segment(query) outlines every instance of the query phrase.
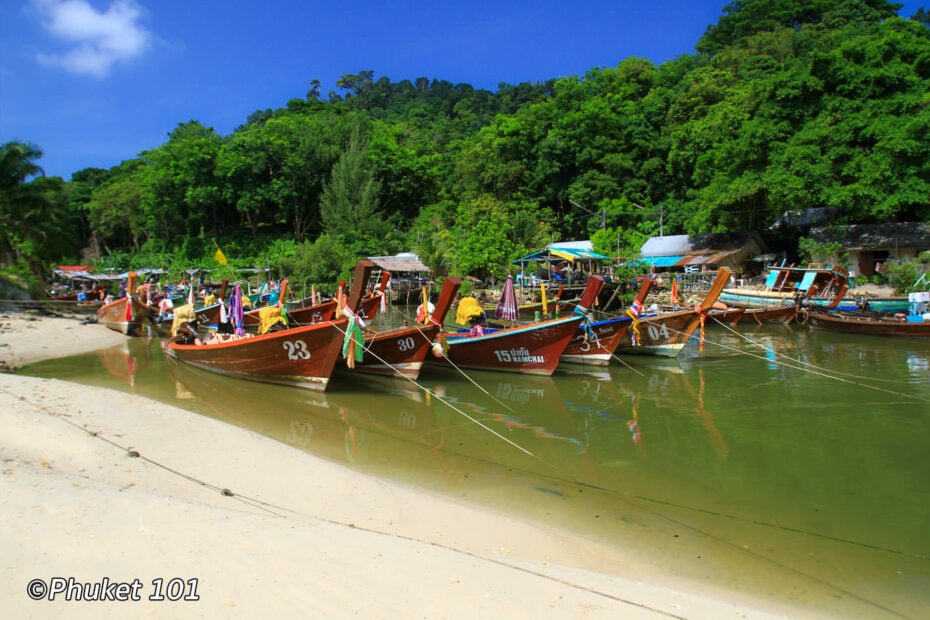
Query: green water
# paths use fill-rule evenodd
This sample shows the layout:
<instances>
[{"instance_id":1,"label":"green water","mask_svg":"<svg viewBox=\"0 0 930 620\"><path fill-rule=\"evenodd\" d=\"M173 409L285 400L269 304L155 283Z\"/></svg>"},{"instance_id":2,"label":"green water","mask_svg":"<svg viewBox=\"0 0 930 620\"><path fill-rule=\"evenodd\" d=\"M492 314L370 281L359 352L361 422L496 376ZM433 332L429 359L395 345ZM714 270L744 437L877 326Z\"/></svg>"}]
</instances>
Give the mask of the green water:
<instances>
[{"instance_id":1,"label":"green water","mask_svg":"<svg viewBox=\"0 0 930 620\"><path fill-rule=\"evenodd\" d=\"M920 618L930 607L930 341L845 336L798 327L709 328L704 352L692 341L677 360L626 359L600 371L573 373L561 370L551 378L472 372L468 378L446 368L427 367L419 377L422 388L404 381L339 374L325 394L227 379L173 362L163 355L157 339L139 338L115 349L27 366L21 373L127 390L221 419L360 470L564 527L646 558L661 571L850 618Z\"/></svg>"}]
</instances>

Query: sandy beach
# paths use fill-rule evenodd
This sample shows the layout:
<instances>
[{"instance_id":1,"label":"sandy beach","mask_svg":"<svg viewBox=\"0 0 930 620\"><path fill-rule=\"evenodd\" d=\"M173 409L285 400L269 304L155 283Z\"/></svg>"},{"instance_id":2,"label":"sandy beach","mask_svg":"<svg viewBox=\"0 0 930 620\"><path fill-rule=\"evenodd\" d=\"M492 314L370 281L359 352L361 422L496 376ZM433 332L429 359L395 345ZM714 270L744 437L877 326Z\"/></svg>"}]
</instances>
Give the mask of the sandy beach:
<instances>
[{"instance_id":1,"label":"sandy beach","mask_svg":"<svg viewBox=\"0 0 930 620\"><path fill-rule=\"evenodd\" d=\"M577 535L367 476L243 429L130 394L59 381L16 375L15 369L42 359L72 355L118 344L126 337L74 316L52 317L6 310L0 316L0 394L3 504L0 512L3 583L0 605L7 617L76 618L116 614L133 617L255 617L259 615L316 618L686 618L693 619L822 617L768 600L754 599L666 576L645 558L629 557ZM290 473L270 478L265 471Z\"/></svg>"}]
</instances>

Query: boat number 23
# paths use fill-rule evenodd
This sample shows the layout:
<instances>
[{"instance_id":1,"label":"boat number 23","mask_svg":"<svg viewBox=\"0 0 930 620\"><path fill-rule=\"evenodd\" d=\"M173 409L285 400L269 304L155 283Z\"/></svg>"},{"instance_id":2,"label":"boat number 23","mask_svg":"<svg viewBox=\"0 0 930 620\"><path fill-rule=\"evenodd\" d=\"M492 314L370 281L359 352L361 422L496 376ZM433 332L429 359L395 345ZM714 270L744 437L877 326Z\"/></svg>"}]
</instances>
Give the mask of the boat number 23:
<instances>
[{"instance_id":1,"label":"boat number 23","mask_svg":"<svg viewBox=\"0 0 930 620\"><path fill-rule=\"evenodd\" d=\"M305 360L310 358L311 354L307 347L306 343L302 340L298 340L296 341L287 341L283 342L283 346L287 353L288 360Z\"/></svg>"}]
</instances>

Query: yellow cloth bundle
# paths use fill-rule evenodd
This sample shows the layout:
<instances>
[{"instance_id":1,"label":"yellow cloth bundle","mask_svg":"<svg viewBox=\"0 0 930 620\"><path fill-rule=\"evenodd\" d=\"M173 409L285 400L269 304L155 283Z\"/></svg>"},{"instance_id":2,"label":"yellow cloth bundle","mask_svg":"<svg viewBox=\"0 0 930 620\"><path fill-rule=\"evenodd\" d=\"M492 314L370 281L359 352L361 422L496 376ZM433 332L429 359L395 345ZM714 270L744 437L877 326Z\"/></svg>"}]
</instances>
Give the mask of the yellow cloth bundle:
<instances>
[{"instance_id":1,"label":"yellow cloth bundle","mask_svg":"<svg viewBox=\"0 0 930 620\"><path fill-rule=\"evenodd\" d=\"M273 326L279 323L286 326L287 322L281 313L281 309L277 306L264 306L259 311L259 324L258 333L263 334L268 333Z\"/></svg>"},{"instance_id":2,"label":"yellow cloth bundle","mask_svg":"<svg viewBox=\"0 0 930 620\"><path fill-rule=\"evenodd\" d=\"M481 304L473 297L463 297L458 304L456 315L456 322L461 325L467 325L475 319L480 317L484 314L484 310Z\"/></svg>"},{"instance_id":3,"label":"yellow cloth bundle","mask_svg":"<svg viewBox=\"0 0 930 620\"><path fill-rule=\"evenodd\" d=\"M195 320L196 316L195 310L193 304L186 304L173 309L173 319L171 333L172 336L177 335L179 328L185 323L190 322Z\"/></svg>"}]
</instances>

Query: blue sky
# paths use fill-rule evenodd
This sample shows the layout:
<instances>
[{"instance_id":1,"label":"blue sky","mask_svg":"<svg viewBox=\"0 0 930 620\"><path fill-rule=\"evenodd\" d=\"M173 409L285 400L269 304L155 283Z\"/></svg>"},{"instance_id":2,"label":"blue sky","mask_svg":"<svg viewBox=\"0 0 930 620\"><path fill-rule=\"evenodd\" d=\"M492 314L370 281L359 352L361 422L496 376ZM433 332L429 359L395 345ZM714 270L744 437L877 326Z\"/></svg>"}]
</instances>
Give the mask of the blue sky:
<instances>
[{"instance_id":1,"label":"blue sky","mask_svg":"<svg viewBox=\"0 0 930 620\"><path fill-rule=\"evenodd\" d=\"M163 143L178 123L196 120L226 136L255 110L283 107L289 99L304 97L312 79L320 79L324 98L341 75L367 70L396 81L426 76L494 91L501 82L515 84L586 73L589 68L612 66L633 55L659 63L690 52L709 24L715 24L728 0L482 0L451 2L440 0L331 1L303 0L3 0L0 4L0 144L14 139L32 142L45 152L39 163L47 174L70 179L71 173L87 167L109 168ZM906 2L901 14L908 17L925 2Z\"/></svg>"}]
</instances>

